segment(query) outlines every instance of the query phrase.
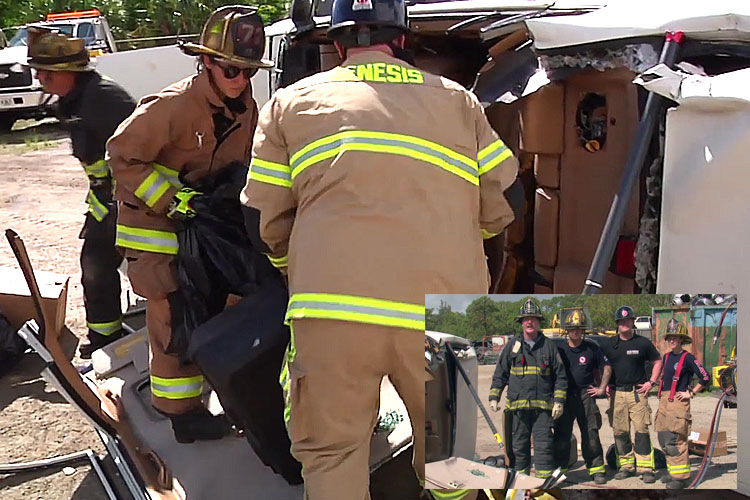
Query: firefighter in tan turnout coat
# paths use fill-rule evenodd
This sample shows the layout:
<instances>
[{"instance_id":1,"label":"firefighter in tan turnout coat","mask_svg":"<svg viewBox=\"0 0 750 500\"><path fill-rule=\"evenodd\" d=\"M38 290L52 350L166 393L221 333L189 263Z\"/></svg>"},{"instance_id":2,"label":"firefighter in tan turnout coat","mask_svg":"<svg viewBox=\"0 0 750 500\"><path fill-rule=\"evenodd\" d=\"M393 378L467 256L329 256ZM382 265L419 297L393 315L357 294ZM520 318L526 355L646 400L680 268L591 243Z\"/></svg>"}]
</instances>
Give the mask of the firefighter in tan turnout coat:
<instances>
[{"instance_id":1,"label":"firefighter in tan turnout coat","mask_svg":"<svg viewBox=\"0 0 750 500\"><path fill-rule=\"evenodd\" d=\"M198 44L185 44L182 49L190 55L200 56L201 70L196 74L141 100L135 111L119 128L107 145L120 208L117 229L117 245L125 250L129 276L135 292L147 298L147 323L151 352L151 378L152 402L155 408L170 416L176 439L181 442L190 442L196 439L217 439L226 433L226 425L202 407L201 398L204 379L196 365L184 365L169 349L172 332L171 302L178 299L174 257L179 249L173 219L188 218L195 215L189 201L200 193L185 187L235 162L248 163L254 128L257 121L257 109L248 79L259 69L271 67L272 63L261 59L265 42L262 20L252 7L233 6L218 8L207 21Z\"/></svg>"},{"instance_id":2,"label":"firefighter in tan turnout coat","mask_svg":"<svg viewBox=\"0 0 750 500\"><path fill-rule=\"evenodd\" d=\"M307 499L360 500L369 498L368 477L369 441L376 421L381 377L388 375L407 406L414 431L414 463L420 477L424 474L424 369L422 361L425 293L486 293L489 283L481 238L500 233L515 217L504 193L516 181L517 161L489 125L476 98L457 83L420 71L405 60L406 6L403 0L334 1L330 35L344 61L339 67L304 79L275 93L261 111L256 133L248 183L241 198L249 214L259 219L259 245L277 267L288 272L291 299L286 316L294 329L289 358L289 427L293 454L302 463Z\"/></svg>"},{"instance_id":3,"label":"firefighter in tan turnout coat","mask_svg":"<svg viewBox=\"0 0 750 500\"><path fill-rule=\"evenodd\" d=\"M666 456L668 472L662 479L669 489L682 489L690 484L690 465L687 442L691 421L690 401L694 395L710 384L708 373L694 355L684 350L682 346L693 343L684 325L673 318L667 324L665 339L670 351L663 356L663 372L658 394L659 404L654 424L660 444ZM699 379L695 387L690 386L694 374Z\"/></svg>"}]
</instances>

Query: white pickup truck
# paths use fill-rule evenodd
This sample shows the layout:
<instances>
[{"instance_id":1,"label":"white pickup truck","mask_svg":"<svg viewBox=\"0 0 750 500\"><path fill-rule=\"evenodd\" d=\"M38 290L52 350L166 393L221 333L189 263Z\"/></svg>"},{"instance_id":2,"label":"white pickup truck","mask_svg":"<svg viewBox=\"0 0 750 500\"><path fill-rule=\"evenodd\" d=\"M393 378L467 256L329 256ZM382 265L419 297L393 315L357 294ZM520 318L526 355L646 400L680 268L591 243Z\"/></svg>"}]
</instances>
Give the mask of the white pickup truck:
<instances>
[{"instance_id":1,"label":"white pickup truck","mask_svg":"<svg viewBox=\"0 0 750 500\"><path fill-rule=\"evenodd\" d=\"M136 99L155 92L174 82L193 74L196 69L195 59L182 53L177 44L118 52L106 18L96 9L84 11L50 14L46 21L34 24L56 29L75 37L84 39L99 72L117 82ZM43 91L31 70L23 64L27 61L26 26L17 28L4 49L0 42L0 133L9 131L18 119L42 118L51 115L51 99ZM267 88L267 72L259 72L254 81L263 78L263 83L256 86L261 89ZM268 90L260 90L262 102L268 99Z\"/></svg>"},{"instance_id":2,"label":"white pickup truck","mask_svg":"<svg viewBox=\"0 0 750 500\"><path fill-rule=\"evenodd\" d=\"M40 119L51 114L51 109L48 105L53 101L43 92L41 85L29 68L23 65L27 59L27 45L26 36L27 26L16 28L14 35L7 42L7 47L0 46L0 133L9 131L18 119ZM116 51L115 43L106 20L98 10L91 10L48 15L45 21L35 24L55 29L85 40L87 49L95 56Z\"/></svg>"}]
</instances>

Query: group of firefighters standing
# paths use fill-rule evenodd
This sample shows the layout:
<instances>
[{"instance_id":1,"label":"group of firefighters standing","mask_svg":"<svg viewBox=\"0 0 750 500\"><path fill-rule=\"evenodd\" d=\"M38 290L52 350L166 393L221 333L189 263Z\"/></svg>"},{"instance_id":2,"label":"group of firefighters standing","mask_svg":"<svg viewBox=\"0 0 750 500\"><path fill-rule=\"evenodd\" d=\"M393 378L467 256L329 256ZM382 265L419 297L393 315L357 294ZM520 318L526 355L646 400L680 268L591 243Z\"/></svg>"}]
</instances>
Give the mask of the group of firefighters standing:
<instances>
[{"instance_id":1,"label":"group of firefighters standing","mask_svg":"<svg viewBox=\"0 0 750 500\"><path fill-rule=\"evenodd\" d=\"M685 488L691 483L687 444L690 422L690 399L710 383L707 372L695 357L682 348L692 342L685 325L673 318L668 322L665 339L670 350L662 358L650 340L634 332L634 310L626 305L618 308L614 316L618 334L600 344L584 339L584 311L580 309L567 310L561 324L567 333L567 341L558 347L540 331L541 309L533 299L527 299L516 319L522 324L522 332L505 346L497 363L489 395L492 410L497 411L502 392L507 387L505 418L512 418L512 435L510 445L516 470L529 474L531 465L530 438L534 437L535 475L541 478L548 477L557 467L566 472L570 461L571 436L574 422L578 421L581 437L581 449L589 474L597 484L606 483L604 454L599 436L602 420L595 398L606 395L610 397L609 422L613 430L618 471L613 478L620 480L640 473L644 483L655 483L654 451L649 431L653 419L647 395L658 384L658 408L654 424L660 444L666 456L668 472L661 480L671 489ZM694 374L698 380L697 386L690 385ZM631 440L631 423L635 436Z\"/></svg>"}]
</instances>

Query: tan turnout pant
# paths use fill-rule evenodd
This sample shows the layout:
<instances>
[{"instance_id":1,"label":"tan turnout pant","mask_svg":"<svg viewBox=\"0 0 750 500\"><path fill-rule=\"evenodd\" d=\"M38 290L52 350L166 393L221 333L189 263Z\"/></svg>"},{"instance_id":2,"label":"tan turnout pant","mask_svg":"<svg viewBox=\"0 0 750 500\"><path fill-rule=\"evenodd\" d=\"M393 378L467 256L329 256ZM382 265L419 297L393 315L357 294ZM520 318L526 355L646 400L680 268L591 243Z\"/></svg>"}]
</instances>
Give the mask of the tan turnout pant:
<instances>
[{"instance_id":1,"label":"tan turnout pant","mask_svg":"<svg viewBox=\"0 0 750 500\"><path fill-rule=\"evenodd\" d=\"M661 397L654 424L661 447L665 453L670 476L675 479L682 480L690 478L690 465L687 441L690 429L691 421L690 404L689 400L681 401L675 399L670 402L668 398L670 392L666 391Z\"/></svg>"},{"instance_id":2,"label":"tan turnout pant","mask_svg":"<svg viewBox=\"0 0 750 500\"><path fill-rule=\"evenodd\" d=\"M369 469L370 441L377 420L381 379L387 375L404 402L412 424L414 440L414 467L419 477L424 479L424 422L425 412L424 391L423 332L393 327L323 319L301 319L293 321L294 360L289 364L290 384L290 411L289 432L292 443L292 454L302 463L306 500L369 500Z\"/></svg>"},{"instance_id":3,"label":"tan turnout pant","mask_svg":"<svg viewBox=\"0 0 750 500\"><path fill-rule=\"evenodd\" d=\"M634 389L630 391L615 391L610 398L610 408L608 412L610 423L613 429L618 461L618 470L635 470L640 473L654 470L654 455L649 433L649 426L651 422L651 409L648 403L647 397L636 393ZM631 441L630 432L631 422L635 432L635 442Z\"/></svg>"}]
</instances>

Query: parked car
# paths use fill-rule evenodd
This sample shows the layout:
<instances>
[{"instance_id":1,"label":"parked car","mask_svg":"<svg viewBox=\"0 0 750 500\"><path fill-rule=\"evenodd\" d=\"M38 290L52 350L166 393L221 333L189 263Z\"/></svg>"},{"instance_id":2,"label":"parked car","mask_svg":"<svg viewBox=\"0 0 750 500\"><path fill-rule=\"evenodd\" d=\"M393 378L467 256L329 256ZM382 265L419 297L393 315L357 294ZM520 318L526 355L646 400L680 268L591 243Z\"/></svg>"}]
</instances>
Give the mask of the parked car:
<instances>
[{"instance_id":1,"label":"parked car","mask_svg":"<svg viewBox=\"0 0 750 500\"><path fill-rule=\"evenodd\" d=\"M635 326L636 330L646 332L652 329L650 316L638 316L635 321Z\"/></svg>"}]
</instances>

